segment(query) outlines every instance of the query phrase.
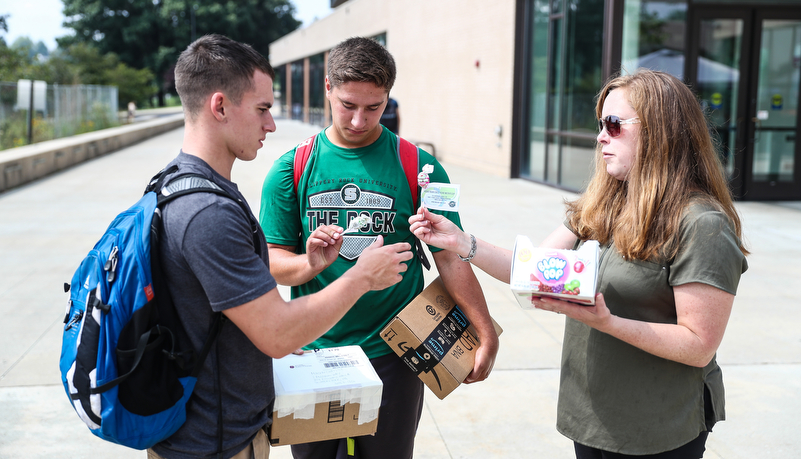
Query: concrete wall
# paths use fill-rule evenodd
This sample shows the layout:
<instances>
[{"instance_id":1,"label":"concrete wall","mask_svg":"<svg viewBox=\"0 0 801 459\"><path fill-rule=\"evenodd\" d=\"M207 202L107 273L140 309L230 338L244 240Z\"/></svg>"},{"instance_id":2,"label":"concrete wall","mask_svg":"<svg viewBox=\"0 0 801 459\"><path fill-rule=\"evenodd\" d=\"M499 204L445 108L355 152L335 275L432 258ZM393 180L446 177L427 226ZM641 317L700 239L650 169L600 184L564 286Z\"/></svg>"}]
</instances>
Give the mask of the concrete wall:
<instances>
[{"instance_id":1,"label":"concrete wall","mask_svg":"<svg viewBox=\"0 0 801 459\"><path fill-rule=\"evenodd\" d=\"M169 115L146 121L54 140L6 150L0 150L0 193L96 157L101 156L158 134L183 126L184 120L183 113Z\"/></svg>"},{"instance_id":2,"label":"concrete wall","mask_svg":"<svg viewBox=\"0 0 801 459\"><path fill-rule=\"evenodd\" d=\"M498 176L510 176L511 167L512 94L513 90L515 1L491 2L472 0L351 0L336 8L332 14L276 41L270 45L270 62L276 66L326 51L341 41L352 36L372 36L386 32L387 47L396 60L398 75L391 94L399 102L401 118L400 135L410 140L434 144L438 158ZM303 92L294 91L293 99ZM495 133L500 126L501 136ZM310 84L325 84L321 81Z\"/></svg>"}]
</instances>

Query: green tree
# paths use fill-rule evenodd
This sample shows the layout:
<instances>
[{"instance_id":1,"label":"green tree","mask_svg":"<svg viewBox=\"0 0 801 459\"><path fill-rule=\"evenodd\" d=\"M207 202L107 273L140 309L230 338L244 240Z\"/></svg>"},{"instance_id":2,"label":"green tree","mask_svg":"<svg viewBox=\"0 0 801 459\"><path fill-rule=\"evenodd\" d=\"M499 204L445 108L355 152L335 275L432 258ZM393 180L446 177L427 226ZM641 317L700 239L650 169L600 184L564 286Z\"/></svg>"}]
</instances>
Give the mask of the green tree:
<instances>
[{"instance_id":1,"label":"green tree","mask_svg":"<svg viewBox=\"0 0 801 459\"><path fill-rule=\"evenodd\" d=\"M105 70L106 84L114 85L118 87L118 98L120 107L126 107L128 102L133 101L139 106L143 106L159 91L154 82L154 74L148 69L134 69L128 66L123 63L119 62L116 66Z\"/></svg>"},{"instance_id":2,"label":"green tree","mask_svg":"<svg viewBox=\"0 0 801 459\"><path fill-rule=\"evenodd\" d=\"M51 53L46 61L40 63L32 62L23 70L24 78L45 81L51 84L73 85L82 83L79 70L74 64L72 58L63 50L58 48Z\"/></svg>"},{"instance_id":3,"label":"green tree","mask_svg":"<svg viewBox=\"0 0 801 459\"><path fill-rule=\"evenodd\" d=\"M79 43L70 46L65 52L65 56L72 66L77 78L82 84L109 85L118 87L118 99L120 106L125 106L129 101L133 101L142 107L157 91L154 83L154 74L148 69L135 69L123 63L115 53L102 54L96 47L83 43Z\"/></svg>"},{"instance_id":4,"label":"green tree","mask_svg":"<svg viewBox=\"0 0 801 459\"><path fill-rule=\"evenodd\" d=\"M0 15L0 30L5 31L3 32L8 32L8 29L6 19L10 15L6 14L4 15ZM0 41L2 41L5 45L5 41L4 38L0 37Z\"/></svg>"},{"instance_id":5,"label":"green tree","mask_svg":"<svg viewBox=\"0 0 801 459\"><path fill-rule=\"evenodd\" d=\"M66 19L64 25L74 30L76 35L57 39L60 47L78 43L88 43L96 46L101 54L114 53L129 67L150 69L156 77L161 105L164 94L174 90L173 68L179 54L196 38L209 33L219 33L249 44L266 56L269 52L269 43L296 29L301 24L293 17L294 6L287 0L63 0Z\"/></svg>"},{"instance_id":6,"label":"green tree","mask_svg":"<svg viewBox=\"0 0 801 459\"><path fill-rule=\"evenodd\" d=\"M75 44L66 49L57 49L45 60L40 60L30 56L27 45L14 49L5 47L0 41L0 81L15 81L19 79L41 80L53 84L71 85L76 84L118 86L118 103L124 107L130 100L143 107L157 92L154 75L149 69L134 69L122 62L116 54L112 53L103 54L94 46L82 43Z\"/></svg>"},{"instance_id":7,"label":"green tree","mask_svg":"<svg viewBox=\"0 0 801 459\"><path fill-rule=\"evenodd\" d=\"M118 63L119 59L117 55L113 53L101 53L97 47L88 44L78 43L67 48L65 54L77 72L78 78L82 84L97 85L103 85L107 84L106 71L111 68L115 67Z\"/></svg>"},{"instance_id":8,"label":"green tree","mask_svg":"<svg viewBox=\"0 0 801 459\"><path fill-rule=\"evenodd\" d=\"M37 57L39 55L48 56L49 52L45 44L41 41L34 43L28 36L20 36L12 43L11 48L22 50L27 53L28 57L32 59Z\"/></svg>"},{"instance_id":9,"label":"green tree","mask_svg":"<svg viewBox=\"0 0 801 459\"><path fill-rule=\"evenodd\" d=\"M28 63L28 60L25 53L17 49L14 49L7 46L4 39L0 36L0 81L15 81L19 78L20 72L19 74L20 69Z\"/></svg>"}]
</instances>

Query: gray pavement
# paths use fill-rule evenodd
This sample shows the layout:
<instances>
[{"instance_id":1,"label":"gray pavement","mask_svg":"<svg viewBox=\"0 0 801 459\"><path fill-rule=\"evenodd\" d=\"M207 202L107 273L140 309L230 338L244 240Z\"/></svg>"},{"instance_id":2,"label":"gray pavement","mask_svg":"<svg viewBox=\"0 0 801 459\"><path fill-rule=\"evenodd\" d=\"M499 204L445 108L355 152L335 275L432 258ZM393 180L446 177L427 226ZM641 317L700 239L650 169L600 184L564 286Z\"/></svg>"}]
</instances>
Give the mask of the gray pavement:
<instances>
[{"instance_id":1,"label":"gray pavement","mask_svg":"<svg viewBox=\"0 0 801 459\"><path fill-rule=\"evenodd\" d=\"M0 195L0 315L4 318L0 323L0 458L146 458L145 452L126 449L95 438L79 421L62 390L58 368L62 322L67 299L62 286L114 216L137 199L146 181L178 152L184 129L178 129ZM707 459L801 458L801 420L801 290L801 205L790 204L738 203L750 251L750 270L743 276L727 332L718 355L727 387L727 421L718 424L707 445ZM441 402L427 390L424 412L416 442L415 459L478 458L573 458L572 443L554 430L563 318L546 312L521 310L507 286L477 271L493 316L505 330L494 371L486 382L462 386ZM511 247L517 233L539 242L563 220L563 200L574 194L525 181L494 177L446 163L453 182L462 184L462 217L465 229L497 245ZM298 122L278 120L278 133L269 136L256 161L236 164L232 175L255 210L258 206L262 180L275 158L318 130ZM278 447L271 452L273 459L290 458L289 447Z\"/></svg>"}]
</instances>

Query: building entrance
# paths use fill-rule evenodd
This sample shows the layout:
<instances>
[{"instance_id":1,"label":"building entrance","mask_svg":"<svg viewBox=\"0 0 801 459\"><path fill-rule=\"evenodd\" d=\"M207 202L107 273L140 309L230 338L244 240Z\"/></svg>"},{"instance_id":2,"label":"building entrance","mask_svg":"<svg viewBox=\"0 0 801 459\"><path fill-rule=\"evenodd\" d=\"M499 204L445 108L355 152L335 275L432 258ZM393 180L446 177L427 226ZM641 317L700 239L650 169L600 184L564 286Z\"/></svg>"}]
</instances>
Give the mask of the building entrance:
<instances>
[{"instance_id":1,"label":"building entrance","mask_svg":"<svg viewBox=\"0 0 801 459\"><path fill-rule=\"evenodd\" d=\"M735 196L745 200L801 200L801 146L797 140L800 125L798 113L801 79L801 7L749 8L736 5L724 7L717 4L713 7L695 7L690 12L690 45L686 75L708 110L720 144L720 150Z\"/></svg>"}]
</instances>

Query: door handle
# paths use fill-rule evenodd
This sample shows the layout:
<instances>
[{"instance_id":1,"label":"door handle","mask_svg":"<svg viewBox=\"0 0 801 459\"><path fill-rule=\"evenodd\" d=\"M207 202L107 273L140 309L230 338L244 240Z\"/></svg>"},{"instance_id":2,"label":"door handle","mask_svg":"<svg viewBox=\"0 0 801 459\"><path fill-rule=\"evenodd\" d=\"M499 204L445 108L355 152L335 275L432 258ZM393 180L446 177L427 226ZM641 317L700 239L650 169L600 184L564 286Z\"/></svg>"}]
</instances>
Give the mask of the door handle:
<instances>
[{"instance_id":1,"label":"door handle","mask_svg":"<svg viewBox=\"0 0 801 459\"><path fill-rule=\"evenodd\" d=\"M751 144L755 144L758 139L757 138L762 128L761 125L761 121L758 117L754 117L753 116L752 121L754 124L754 128L753 135L747 141Z\"/></svg>"}]
</instances>

